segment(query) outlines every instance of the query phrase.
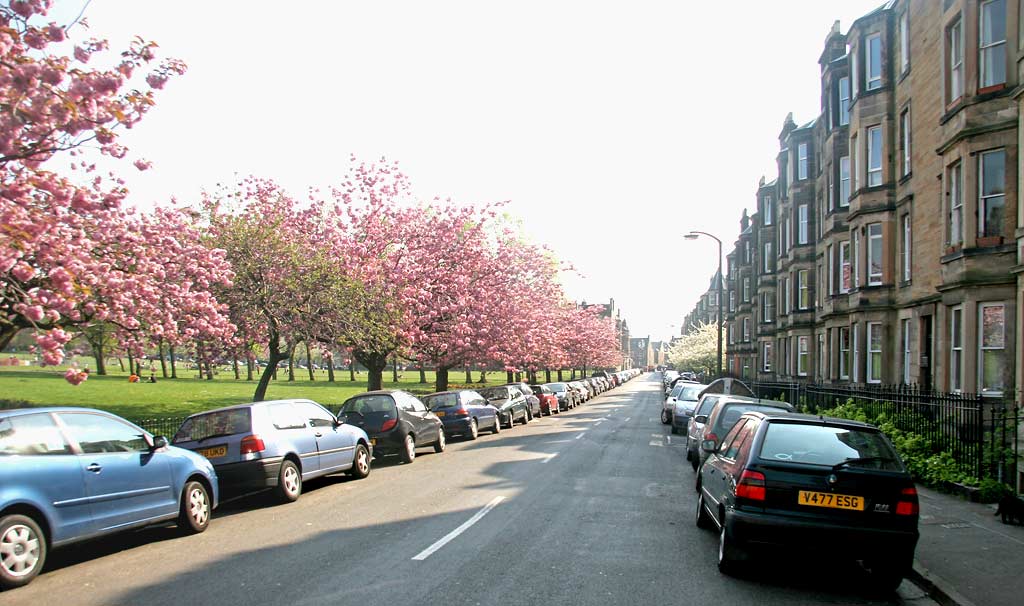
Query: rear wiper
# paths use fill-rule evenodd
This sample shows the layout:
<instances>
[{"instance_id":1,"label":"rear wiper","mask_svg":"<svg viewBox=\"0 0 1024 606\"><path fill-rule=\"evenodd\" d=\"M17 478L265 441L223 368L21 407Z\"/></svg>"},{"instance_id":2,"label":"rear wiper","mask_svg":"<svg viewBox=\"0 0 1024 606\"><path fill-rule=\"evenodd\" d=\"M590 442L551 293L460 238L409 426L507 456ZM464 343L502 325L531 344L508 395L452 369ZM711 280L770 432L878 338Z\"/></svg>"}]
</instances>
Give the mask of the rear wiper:
<instances>
[{"instance_id":1,"label":"rear wiper","mask_svg":"<svg viewBox=\"0 0 1024 606\"><path fill-rule=\"evenodd\" d=\"M840 462L832 466L832 470L836 471L843 467L856 463L879 461L886 462L894 461L894 459L890 457L870 456L871 457L850 458Z\"/></svg>"},{"instance_id":2,"label":"rear wiper","mask_svg":"<svg viewBox=\"0 0 1024 606\"><path fill-rule=\"evenodd\" d=\"M235 435L231 432L221 432L223 433L218 433L203 437L196 440L197 442L201 442L209 439L216 438L225 437Z\"/></svg>"}]
</instances>

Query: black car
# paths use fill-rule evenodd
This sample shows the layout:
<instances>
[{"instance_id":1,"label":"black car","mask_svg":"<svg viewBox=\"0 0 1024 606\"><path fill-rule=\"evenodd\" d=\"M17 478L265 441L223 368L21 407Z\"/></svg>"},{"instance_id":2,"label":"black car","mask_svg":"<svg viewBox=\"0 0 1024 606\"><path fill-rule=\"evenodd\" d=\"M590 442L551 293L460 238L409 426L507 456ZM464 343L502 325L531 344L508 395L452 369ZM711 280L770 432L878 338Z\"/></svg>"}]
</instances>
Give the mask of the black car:
<instances>
[{"instance_id":1,"label":"black car","mask_svg":"<svg viewBox=\"0 0 1024 606\"><path fill-rule=\"evenodd\" d=\"M487 399L488 403L498 409L502 424L510 428L518 420L526 425L532 418L532 413L526 397L518 387L505 385L481 389L477 392Z\"/></svg>"},{"instance_id":2,"label":"black car","mask_svg":"<svg viewBox=\"0 0 1024 606\"><path fill-rule=\"evenodd\" d=\"M363 393L352 397L342 405L338 417L340 421L362 428L371 440L374 456L399 454L403 462L410 463L415 459L417 446L433 444L435 452L444 452L446 445L446 438L441 420L418 399L409 393L399 390L382 390Z\"/></svg>"},{"instance_id":3,"label":"black car","mask_svg":"<svg viewBox=\"0 0 1024 606\"><path fill-rule=\"evenodd\" d=\"M752 411L744 413L701 466L695 524L702 528L717 527L719 534L719 570L729 572L758 551L776 558L786 549L799 558L829 557L861 561L880 590L893 591L911 569L918 533L919 504L914 482L887 437L871 425L855 421L785 413Z\"/></svg>"},{"instance_id":4,"label":"black car","mask_svg":"<svg viewBox=\"0 0 1024 606\"><path fill-rule=\"evenodd\" d=\"M510 387L518 388L525 396L529 405L530 419L542 417L542 410L539 398L534 394L530 384L523 382L518 382L520 383L509 384Z\"/></svg>"}]
</instances>

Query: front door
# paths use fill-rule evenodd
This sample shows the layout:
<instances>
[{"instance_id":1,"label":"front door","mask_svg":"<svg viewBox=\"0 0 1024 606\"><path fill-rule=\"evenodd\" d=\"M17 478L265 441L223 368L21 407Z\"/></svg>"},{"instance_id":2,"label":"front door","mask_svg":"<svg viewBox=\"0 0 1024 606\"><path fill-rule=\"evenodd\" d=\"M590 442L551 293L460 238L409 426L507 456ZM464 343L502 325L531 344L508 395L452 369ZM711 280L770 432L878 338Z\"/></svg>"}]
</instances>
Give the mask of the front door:
<instances>
[{"instance_id":1,"label":"front door","mask_svg":"<svg viewBox=\"0 0 1024 606\"><path fill-rule=\"evenodd\" d=\"M81 449L78 458L83 470L85 489L97 531L104 531L175 514L178 508L178 496L173 489L169 464L164 453L152 452L140 429L118 419L101 414L84 412L62 412L57 415L67 429L71 439Z\"/></svg>"},{"instance_id":2,"label":"front door","mask_svg":"<svg viewBox=\"0 0 1024 606\"><path fill-rule=\"evenodd\" d=\"M919 380L922 388L927 391L931 389L933 385L933 324L932 320L933 316L927 315L920 318L921 333L920 352L920 372Z\"/></svg>"},{"instance_id":3,"label":"front door","mask_svg":"<svg viewBox=\"0 0 1024 606\"><path fill-rule=\"evenodd\" d=\"M319 468L321 472L327 473L333 470L342 470L351 466L354 455L355 439L352 433L336 423L332 414L321 406L312 402L299 402L294 405L306 420L315 439L319 458Z\"/></svg>"}]
</instances>

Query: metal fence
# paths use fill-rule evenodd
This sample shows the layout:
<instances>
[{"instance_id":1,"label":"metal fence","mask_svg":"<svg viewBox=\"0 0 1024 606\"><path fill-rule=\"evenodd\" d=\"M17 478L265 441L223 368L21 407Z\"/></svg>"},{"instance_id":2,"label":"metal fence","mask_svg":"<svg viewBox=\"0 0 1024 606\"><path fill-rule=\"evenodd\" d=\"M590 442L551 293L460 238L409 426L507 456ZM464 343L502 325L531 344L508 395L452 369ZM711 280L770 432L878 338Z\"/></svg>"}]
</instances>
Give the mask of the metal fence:
<instances>
[{"instance_id":1,"label":"metal fence","mask_svg":"<svg viewBox=\"0 0 1024 606\"><path fill-rule=\"evenodd\" d=\"M129 419L131 422L154 435L161 435L165 436L169 439L175 434L187 416L178 416L176 417L169 417L142 419Z\"/></svg>"},{"instance_id":2,"label":"metal fence","mask_svg":"<svg viewBox=\"0 0 1024 606\"><path fill-rule=\"evenodd\" d=\"M750 382L750 387L759 397L785 400L804 412L813 414L852 401L864 410L870 420L878 419L882 415L899 430L918 434L928 440L936 452L950 452L959 470L979 478L992 478L1012 484L1017 482L1019 453L1018 430L1021 420L1021 410L1012 403L975 394L938 392L915 385L828 385L808 383L770 382Z\"/></svg>"}]
</instances>

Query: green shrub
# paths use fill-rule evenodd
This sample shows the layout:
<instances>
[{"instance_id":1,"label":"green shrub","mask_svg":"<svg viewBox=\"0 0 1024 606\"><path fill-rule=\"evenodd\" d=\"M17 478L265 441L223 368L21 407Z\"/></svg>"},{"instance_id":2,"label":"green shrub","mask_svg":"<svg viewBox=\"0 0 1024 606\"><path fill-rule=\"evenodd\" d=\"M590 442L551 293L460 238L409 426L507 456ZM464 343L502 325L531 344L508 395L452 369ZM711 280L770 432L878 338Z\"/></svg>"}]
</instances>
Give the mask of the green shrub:
<instances>
[{"instance_id":1,"label":"green shrub","mask_svg":"<svg viewBox=\"0 0 1024 606\"><path fill-rule=\"evenodd\" d=\"M992 478L986 478L980 482L979 498L982 503L990 503L999 501L1002 497L1015 494L1012 487L1004 483Z\"/></svg>"}]
</instances>

